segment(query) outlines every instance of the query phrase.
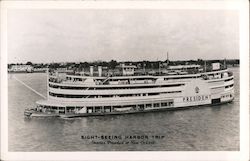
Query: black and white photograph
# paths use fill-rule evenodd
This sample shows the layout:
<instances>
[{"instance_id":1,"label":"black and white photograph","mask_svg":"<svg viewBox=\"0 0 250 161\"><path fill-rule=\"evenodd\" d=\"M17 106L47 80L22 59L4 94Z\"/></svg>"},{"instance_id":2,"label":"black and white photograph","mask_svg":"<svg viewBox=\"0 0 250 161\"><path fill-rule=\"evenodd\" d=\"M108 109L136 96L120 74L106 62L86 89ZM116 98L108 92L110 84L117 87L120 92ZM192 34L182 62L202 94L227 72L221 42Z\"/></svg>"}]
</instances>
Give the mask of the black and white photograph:
<instances>
[{"instance_id":1,"label":"black and white photograph","mask_svg":"<svg viewBox=\"0 0 250 161\"><path fill-rule=\"evenodd\" d=\"M88 158L101 152L134 152L148 152L148 156L154 152L235 152L239 156L246 146L242 142L242 135L247 140L248 129L242 130L248 123L249 118L243 116L242 111L249 114L248 103L249 85L248 69L244 69L248 65L249 51L244 51L242 43L242 11L233 5L223 5L219 7L187 7L170 7L164 3L157 3L156 7L143 6L141 1L135 8L131 2L126 6L122 5L103 5L97 2L92 3L83 2L81 3L57 8L57 3L53 3L54 7L42 2L40 8L37 3L32 3L27 7L23 5L3 8L2 16L5 24L1 23L2 29L6 28L6 33L2 35L1 41L3 48L1 64L1 87L1 111L4 115L1 126L4 131L4 146L0 147L6 152L15 154L21 152L22 160L29 158L29 152L36 152L40 154L51 152L60 152L66 155L72 152L81 152L80 159L85 160L84 153L88 153ZM57 160L66 159L56 155ZM154 156L145 159L157 160ZM244 125L241 119L247 119ZM246 77L241 77L244 70ZM246 159L245 152L242 159ZM96 152L91 155L87 152Z\"/></svg>"}]
</instances>

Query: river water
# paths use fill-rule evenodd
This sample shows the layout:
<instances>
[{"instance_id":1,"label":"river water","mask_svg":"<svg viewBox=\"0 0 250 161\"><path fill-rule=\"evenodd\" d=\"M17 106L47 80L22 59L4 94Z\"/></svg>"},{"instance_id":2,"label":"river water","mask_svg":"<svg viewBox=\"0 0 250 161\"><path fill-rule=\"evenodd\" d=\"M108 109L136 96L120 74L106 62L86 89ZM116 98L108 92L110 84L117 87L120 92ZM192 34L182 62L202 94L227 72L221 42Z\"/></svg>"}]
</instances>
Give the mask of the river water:
<instances>
[{"instance_id":1,"label":"river water","mask_svg":"<svg viewBox=\"0 0 250 161\"><path fill-rule=\"evenodd\" d=\"M22 81L33 89L46 96L46 73L14 74L8 74L8 133L9 139L8 141L9 151L34 151L38 152L43 151L239 151L239 113L240 109L239 102L239 68L231 68L235 76L235 99L233 103L216 106L205 106L182 110L134 114L124 115L87 117L70 119L52 118L37 118L25 119L23 113L25 108L35 107L35 102L43 97L38 95L16 80L15 78Z\"/></svg>"}]
</instances>

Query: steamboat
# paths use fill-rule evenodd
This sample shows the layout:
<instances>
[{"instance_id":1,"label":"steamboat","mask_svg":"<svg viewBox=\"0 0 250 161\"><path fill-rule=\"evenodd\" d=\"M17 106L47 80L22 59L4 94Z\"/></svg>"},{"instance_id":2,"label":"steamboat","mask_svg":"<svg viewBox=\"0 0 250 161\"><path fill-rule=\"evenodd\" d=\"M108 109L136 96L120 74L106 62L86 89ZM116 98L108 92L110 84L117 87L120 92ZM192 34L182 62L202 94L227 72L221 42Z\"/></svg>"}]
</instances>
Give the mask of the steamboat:
<instances>
[{"instance_id":1,"label":"steamboat","mask_svg":"<svg viewBox=\"0 0 250 161\"><path fill-rule=\"evenodd\" d=\"M203 67L199 65L187 65L169 66L164 70L160 70L156 72L137 72L137 67L133 65L129 65L121 64L118 68L118 73L103 72L104 68L100 66L96 67L90 66L89 72L71 73L64 73L56 71L48 70L47 79L47 99L36 101L37 107L30 109L25 109L24 115L28 117L56 117L67 118L92 116L136 113L165 110L171 110L179 108L183 108L206 105L214 105L232 102L234 98L234 78L233 73L229 71L226 67L218 63L213 63L210 70L206 70L206 65Z\"/></svg>"}]
</instances>

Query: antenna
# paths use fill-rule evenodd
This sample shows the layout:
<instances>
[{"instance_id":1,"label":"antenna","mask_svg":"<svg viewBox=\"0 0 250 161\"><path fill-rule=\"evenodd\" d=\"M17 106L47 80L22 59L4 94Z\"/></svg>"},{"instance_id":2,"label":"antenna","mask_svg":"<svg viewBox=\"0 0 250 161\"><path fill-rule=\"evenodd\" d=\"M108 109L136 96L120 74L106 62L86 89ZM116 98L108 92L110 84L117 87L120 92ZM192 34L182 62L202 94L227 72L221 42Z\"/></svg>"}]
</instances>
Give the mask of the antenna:
<instances>
[{"instance_id":1,"label":"antenna","mask_svg":"<svg viewBox=\"0 0 250 161\"><path fill-rule=\"evenodd\" d=\"M46 75L47 73L47 99L49 99L49 76L50 78L49 73L50 75L49 70L49 66L47 66Z\"/></svg>"},{"instance_id":2,"label":"antenna","mask_svg":"<svg viewBox=\"0 0 250 161\"><path fill-rule=\"evenodd\" d=\"M204 72L206 72L206 60L204 60Z\"/></svg>"},{"instance_id":3,"label":"antenna","mask_svg":"<svg viewBox=\"0 0 250 161\"><path fill-rule=\"evenodd\" d=\"M224 59L224 69L226 69L227 68L226 59L225 57Z\"/></svg>"}]
</instances>

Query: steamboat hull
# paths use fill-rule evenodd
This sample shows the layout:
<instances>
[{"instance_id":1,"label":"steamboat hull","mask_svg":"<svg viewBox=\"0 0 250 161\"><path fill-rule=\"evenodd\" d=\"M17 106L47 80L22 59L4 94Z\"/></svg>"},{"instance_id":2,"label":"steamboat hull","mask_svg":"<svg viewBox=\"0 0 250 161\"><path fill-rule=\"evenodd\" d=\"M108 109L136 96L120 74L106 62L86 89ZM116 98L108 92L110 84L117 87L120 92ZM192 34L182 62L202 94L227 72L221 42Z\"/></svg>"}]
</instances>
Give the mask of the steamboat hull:
<instances>
[{"instance_id":1,"label":"steamboat hull","mask_svg":"<svg viewBox=\"0 0 250 161\"><path fill-rule=\"evenodd\" d=\"M177 107L170 108L154 109L145 110L135 111L114 112L104 113L79 113L63 114L59 114L38 112L34 112L34 110L30 111L31 110L26 111L26 109L24 113L25 116L30 118L33 117L59 117L63 119L70 118L84 117L99 116L116 115L133 114L141 113L156 112L170 111L181 110L189 109L193 108L206 107L216 106L225 104L232 103L233 101L233 99L232 99L225 102L212 104L206 104L193 106L189 106Z\"/></svg>"},{"instance_id":2,"label":"steamboat hull","mask_svg":"<svg viewBox=\"0 0 250 161\"><path fill-rule=\"evenodd\" d=\"M85 114L87 113L79 114L67 114L61 115L58 117L63 118L73 118L82 117L99 116L116 115L133 114L143 113L156 112L173 111L178 110L182 110L194 108L205 107L209 107L212 105L210 104L204 104L206 105L189 106L171 108L157 109L153 109L145 111L135 111L119 112L103 113L97 113ZM230 101L229 101L222 103L213 104L212 106L216 106L225 104L233 102L233 100L232 100Z\"/></svg>"},{"instance_id":3,"label":"steamboat hull","mask_svg":"<svg viewBox=\"0 0 250 161\"><path fill-rule=\"evenodd\" d=\"M48 113L36 111L35 109L25 109L24 114L25 117L31 117L29 118L34 117L58 117L61 115L54 113L50 113L46 112Z\"/></svg>"},{"instance_id":4,"label":"steamboat hull","mask_svg":"<svg viewBox=\"0 0 250 161\"><path fill-rule=\"evenodd\" d=\"M215 105L227 103L233 101L234 97L234 75L226 69L200 73L197 68L198 73L192 73L181 75L150 75L134 76L136 75L123 76L103 77L100 73L98 77L77 75L64 75L63 79L58 77L58 75L48 75L48 98L45 100L41 100L37 101L37 109L25 110L24 115L28 117L56 117L67 118L91 116L100 116L138 113L158 111L182 109L193 107L208 105Z\"/></svg>"}]
</instances>

